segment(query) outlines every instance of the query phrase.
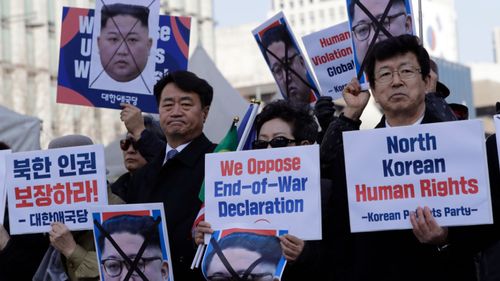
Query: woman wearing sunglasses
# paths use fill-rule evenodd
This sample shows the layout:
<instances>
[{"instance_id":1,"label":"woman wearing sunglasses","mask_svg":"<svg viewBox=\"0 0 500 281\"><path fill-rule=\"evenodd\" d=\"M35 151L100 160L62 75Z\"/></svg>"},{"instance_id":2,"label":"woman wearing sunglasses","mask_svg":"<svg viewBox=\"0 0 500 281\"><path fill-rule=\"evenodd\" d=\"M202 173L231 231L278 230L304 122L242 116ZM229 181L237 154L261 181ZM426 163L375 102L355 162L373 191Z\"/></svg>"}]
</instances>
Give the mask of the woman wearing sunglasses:
<instances>
[{"instance_id":1,"label":"woman wearing sunglasses","mask_svg":"<svg viewBox=\"0 0 500 281\"><path fill-rule=\"evenodd\" d=\"M252 144L253 149L262 149L314 144L318 134L318 125L312 115L309 105L300 106L292 104L284 100L278 100L267 105L255 119L255 127L258 137ZM332 270L320 262L323 256L322 251L325 241L310 241L306 242L289 234L280 237L281 250L288 263L282 276L282 281L295 280L319 280L329 274L326 270ZM323 231L323 237L331 237L329 230L332 228L325 223L331 215L330 206L326 204L332 202L331 197L331 181L322 179L321 184ZM197 245L203 243L203 234L213 232L209 223L204 220L197 225L195 232L195 241Z\"/></svg>"},{"instance_id":2,"label":"woman wearing sunglasses","mask_svg":"<svg viewBox=\"0 0 500 281\"><path fill-rule=\"evenodd\" d=\"M116 194L122 198L126 198L126 194L129 182L135 171L143 167L149 160L139 152L139 148L135 140L131 134L127 133L126 137L120 141L120 149L122 150L124 162L124 165L128 172L119 177L111 186L112 192ZM144 124L145 128L150 132L156 137L164 140L164 136L158 122L154 120L149 116L143 116Z\"/></svg>"}]
</instances>

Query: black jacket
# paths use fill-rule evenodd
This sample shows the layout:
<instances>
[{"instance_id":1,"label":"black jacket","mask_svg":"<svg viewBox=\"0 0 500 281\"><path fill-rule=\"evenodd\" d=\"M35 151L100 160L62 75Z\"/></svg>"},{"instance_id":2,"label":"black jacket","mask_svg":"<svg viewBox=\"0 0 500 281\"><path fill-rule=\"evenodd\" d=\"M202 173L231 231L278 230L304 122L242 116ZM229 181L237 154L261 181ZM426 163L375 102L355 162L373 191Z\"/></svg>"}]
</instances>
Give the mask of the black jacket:
<instances>
[{"instance_id":1,"label":"black jacket","mask_svg":"<svg viewBox=\"0 0 500 281\"><path fill-rule=\"evenodd\" d=\"M194 140L185 148L173 158L163 165L165 154L164 150L151 162L136 172L132 178L131 184L124 199L129 203L141 203L160 202L164 204L174 276L175 280L198 280L200 275L196 274L189 268L196 250L191 235L191 228L202 202L198 198L200 188L204 179L204 166L205 154L213 151L215 147L203 134Z\"/></svg>"}]
</instances>

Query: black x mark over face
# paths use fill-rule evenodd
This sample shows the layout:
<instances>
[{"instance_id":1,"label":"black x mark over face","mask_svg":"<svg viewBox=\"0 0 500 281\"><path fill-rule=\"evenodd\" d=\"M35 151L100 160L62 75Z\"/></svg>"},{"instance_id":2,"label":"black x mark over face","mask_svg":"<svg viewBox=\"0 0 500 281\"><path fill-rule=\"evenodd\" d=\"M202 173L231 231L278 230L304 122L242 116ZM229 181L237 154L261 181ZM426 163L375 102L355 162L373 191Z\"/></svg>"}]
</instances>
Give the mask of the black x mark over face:
<instances>
[{"instance_id":1,"label":"black x mark over face","mask_svg":"<svg viewBox=\"0 0 500 281\"><path fill-rule=\"evenodd\" d=\"M353 0L354 6L351 22L352 22L352 29L358 64L362 66L358 77L359 79L364 69L366 56L377 42L381 41L393 36L397 36L405 34L412 34L412 21L411 16L407 14L406 8L404 0Z\"/></svg>"}]
</instances>

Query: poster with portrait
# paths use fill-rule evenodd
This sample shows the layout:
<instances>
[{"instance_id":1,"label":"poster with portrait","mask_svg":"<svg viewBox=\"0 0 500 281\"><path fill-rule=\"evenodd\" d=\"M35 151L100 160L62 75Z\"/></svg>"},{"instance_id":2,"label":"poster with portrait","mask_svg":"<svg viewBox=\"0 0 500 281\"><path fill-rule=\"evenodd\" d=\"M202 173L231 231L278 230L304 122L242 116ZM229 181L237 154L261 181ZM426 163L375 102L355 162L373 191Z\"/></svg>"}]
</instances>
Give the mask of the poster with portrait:
<instances>
[{"instance_id":1,"label":"poster with portrait","mask_svg":"<svg viewBox=\"0 0 500 281\"><path fill-rule=\"evenodd\" d=\"M133 30L145 30L140 20L134 21L133 29L125 34L119 34L115 37L110 37L110 41L120 41L114 52L109 50L114 47L99 47L98 41L103 43L100 24L102 17L101 13L94 14L94 10L64 7L62 20L57 95L57 102L62 103L98 107L121 109L120 103L129 103L139 107L143 112L158 113L158 108L153 92L154 84L169 71L187 70L189 50L190 18L160 15L152 9L149 11L148 24L148 37L142 48L133 48L138 41ZM113 81L111 72L128 73L136 77L129 81L125 78L115 78L124 82ZM116 16L106 21L116 28L115 23L124 18L130 20L133 16ZM109 9L114 1L104 1L106 6L101 7L101 11L109 11L105 7ZM148 4L156 5L159 0L151 0ZM130 55L131 51L136 53L135 57Z\"/></svg>"},{"instance_id":2,"label":"poster with portrait","mask_svg":"<svg viewBox=\"0 0 500 281\"><path fill-rule=\"evenodd\" d=\"M264 230L234 229L230 229L218 230L213 233L206 249L202 264L202 270L203 274L207 280L240 280L242 276L246 277L241 280L280 280L286 264L286 260L282 254L279 237L287 232L283 230Z\"/></svg>"},{"instance_id":3,"label":"poster with portrait","mask_svg":"<svg viewBox=\"0 0 500 281\"><path fill-rule=\"evenodd\" d=\"M166 221L164 210L162 203L150 203L148 204L135 204L100 206L93 208L89 217L93 224L94 237L100 272L100 281L126 280L132 276L137 279L129 280L174 281Z\"/></svg>"},{"instance_id":4,"label":"poster with portrait","mask_svg":"<svg viewBox=\"0 0 500 281\"><path fill-rule=\"evenodd\" d=\"M4 220L6 204L5 178L6 172L5 164L6 160L6 154L10 154L11 150L0 150L0 224L4 225Z\"/></svg>"},{"instance_id":5,"label":"poster with portrait","mask_svg":"<svg viewBox=\"0 0 500 281\"><path fill-rule=\"evenodd\" d=\"M154 52L156 48L158 37L159 14L160 0L131 0L127 1L119 0L106 0L104 1L96 1L92 39L92 49L89 78L89 88L94 89L118 91L122 92L131 91L142 94L153 94L154 81L155 61Z\"/></svg>"},{"instance_id":6,"label":"poster with portrait","mask_svg":"<svg viewBox=\"0 0 500 281\"><path fill-rule=\"evenodd\" d=\"M349 24L352 35L352 40L355 51L355 60L358 77L364 90L368 88L367 77L361 74L365 70L364 59L375 43L386 39L391 36L397 36L405 34L415 34L415 22L414 24L412 9L410 0L383 0L379 1L365 0L346 0L346 4Z\"/></svg>"},{"instance_id":7,"label":"poster with portrait","mask_svg":"<svg viewBox=\"0 0 500 281\"><path fill-rule=\"evenodd\" d=\"M252 32L284 99L287 99L295 103L314 103L320 95L319 89L312 72L307 63L305 54L300 50L299 45L283 12L280 12L253 30Z\"/></svg>"},{"instance_id":8,"label":"poster with portrait","mask_svg":"<svg viewBox=\"0 0 500 281\"><path fill-rule=\"evenodd\" d=\"M82 230L91 229L92 225L88 218L88 208L94 205L108 205L107 191L106 172L104 157L104 147L100 145L84 145L86 146L71 147L34 151L11 153L6 156L6 188L8 199L10 234L42 233L50 231L52 222L60 222L65 224L69 230Z\"/></svg>"}]
</instances>

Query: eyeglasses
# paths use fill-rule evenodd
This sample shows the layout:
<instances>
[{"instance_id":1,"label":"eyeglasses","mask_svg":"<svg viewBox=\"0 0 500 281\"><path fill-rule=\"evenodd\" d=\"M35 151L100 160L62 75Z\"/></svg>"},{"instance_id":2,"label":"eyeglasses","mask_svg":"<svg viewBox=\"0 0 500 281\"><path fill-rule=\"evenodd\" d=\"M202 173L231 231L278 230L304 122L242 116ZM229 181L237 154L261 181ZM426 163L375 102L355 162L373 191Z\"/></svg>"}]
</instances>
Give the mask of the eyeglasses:
<instances>
[{"instance_id":1,"label":"eyeglasses","mask_svg":"<svg viewBox=\"0 0 500 281\"><path fill-rule=\"evenodd\" d=\"M285 69L286 68L285 65L288 67L294 63L295 63L295 57L296 59L299 55L299 53L296 53L290 56L289 56L287 60L285 60L285 58L282 59L283 63L279 61L275 63L271 69L272 73L275 75L280 77L283 76L283 72Z\"/></svg>"},{"instance_id":2,"label":"eyeglasses","mask_svg":"<svg viewBox=\"0 0 500 281\"><path fill-rule=\"evenodd\" d=\"M278 136L269 141L261 140L257 140L253 141L252 145L253 149L264 149L268 147L269 144L272 148L285 147L287 146L291 143L297 142L296 140L292 140L287 138L283 136Z\"/></svg>"},{"instance_id":3,"label":"eyeglasses","mask_svg":"<svg viewBox=\"0 0 500 281\"><path fill-rule=\"evenodd\" d=\"M388 84L393 81L394 73L397 72L401 80L408 80L412 79L416 77L417 73L421 73L421 70L411 65L403 65L398 69L394 71L391 70L387 68L384 68L377 72L375 76L376 81L381 84Z\"/></svg>"},{"instance_id":4,"label":"eyeglasses","mask_svg":"<svg viewBox=\"0 0 500 281\"><path fill-rule=\"evenodd\" d=\"M262 273L260 274L249 274L246 279L242 279L242 275L238 277L217 275L212 276L208 276L207 279L210 281L239 281L243 280L248 281L271 281L275 280L273 274L269 273Z\"/></svg>"},{"instance_id":5,"label":"eyeglasses","mask_svg":"<svg viewBox=\"0 0 500 281\"><path fill-rule=\"evenodd\" d=\"M375 22L372 22L368 23L360 23L355 26L351 27L357 40L361 41L365 41L370 35L371 29L375 30L377 26ZM389 16L386 17L383 22L380 23L388 32L390 29L391 24L393 20L407 14L404 12L402 12L397 14Z\"/></svg>"},{"instance_id":6,"label":"eyeglasses","mask_svg":"<svg viewBox=\"0 0 500 281\"><path fill-rule=\"evenodd\" d=\"M119 276L122 272L124 265L129 272L130 268L130 265L123 260L115 259L105 259L101 261L101 262L107 275L111 277L115 277ZM142 272L144 272L146 266L151 262L157 260L162 260L162 258L160 257L142 257L144 258L140 258L137 264L137 269L141 271ZM138 275L135 269L132 275Z\"/></svg>"},{"instance_id":7,"label":"eyeglasses","mask_svg":"<svg viewBox=\"0 0 500 281\"><path fill-rule=\"evenodd\" d=\"M120 146L121 150L126 151L127 151L131 144L134 149L134 150L138 150L138 147L137 142L130 138L128 138L120 140Z\"/></svg>"}]
</instances>

